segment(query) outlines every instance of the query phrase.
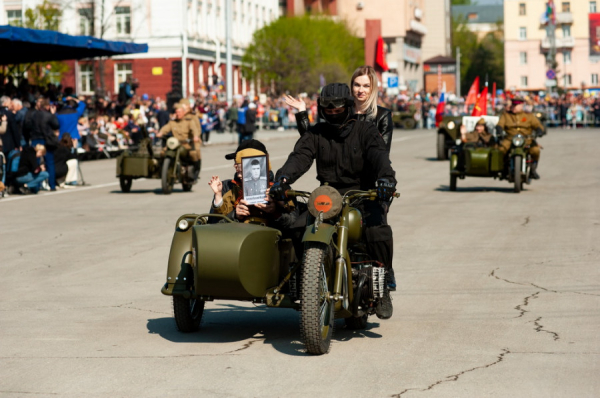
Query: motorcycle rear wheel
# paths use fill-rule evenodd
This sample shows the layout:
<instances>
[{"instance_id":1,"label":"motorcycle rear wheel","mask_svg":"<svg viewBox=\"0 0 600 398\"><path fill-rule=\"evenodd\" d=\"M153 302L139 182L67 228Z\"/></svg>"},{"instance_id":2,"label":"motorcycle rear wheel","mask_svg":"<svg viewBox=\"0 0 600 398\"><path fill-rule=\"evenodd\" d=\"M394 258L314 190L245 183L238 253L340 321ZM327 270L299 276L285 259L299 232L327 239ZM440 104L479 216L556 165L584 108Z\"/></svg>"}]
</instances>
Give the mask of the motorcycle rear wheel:
<instances>
[{"instance_id":1,"label":"motorcycle rear wheel","mask_svg":"<svg viewBox=\"0 0 600 398\"><path fill-rule=\"evenodd\" d=\"M181 296L173 296L174 319L178 330L185 333L195 332L195 331L199 330L205 304L205 300L195 299L187 299Z\"/></svg>"},{"instance_id":2,"label":"motorcycle rear wheel","mask_svg":"<svg viewBox=\"0 0 600 398\"><path fill-rule=\"evenodd\" d=\"M359 330L364 329L367 327L368 321L368 314L364 314L363 316L359 317L353 317L345 318L345 322L347 329L354 330Z\"/></svg>"},{"instance_id":3,"label":"motorcycle rear wheel","mask_svg":"<svg viewBox=\"0 0 600 398\"><path fill-rule=\"evenodd\" d=\"M174 179L171 174L171 165L172 159L167 157L163 162L161 180L162 190L163 194L170 194L172 191L174 183Z\"/></svg>"},{"instance_id":4,"label":"motorcycle rear wheel","mask_svg":"<svg viewBox=\"0 0 600 398\"><path fill-rule=\"evenodd\" d=\"M334 302L330 297L330 287L333 281L333 276L331 272L332 264L329 247L321 244L310 244L305 250L303 263L301 271L301 335L308 353L318 355L327 353L330 347L334 324Z\"/></svg>"},{"instance_id":5,"label":"motorcycle rear wheel","mask_svg":"<svg viewBox=\"0 0 600 398\"><path fill-rule=\"evenodd\" d=\"M130 177L120 177L120 185L122 192L126 193L130 192L132 184L132 178Z\"/></svg>"}]
</instances>

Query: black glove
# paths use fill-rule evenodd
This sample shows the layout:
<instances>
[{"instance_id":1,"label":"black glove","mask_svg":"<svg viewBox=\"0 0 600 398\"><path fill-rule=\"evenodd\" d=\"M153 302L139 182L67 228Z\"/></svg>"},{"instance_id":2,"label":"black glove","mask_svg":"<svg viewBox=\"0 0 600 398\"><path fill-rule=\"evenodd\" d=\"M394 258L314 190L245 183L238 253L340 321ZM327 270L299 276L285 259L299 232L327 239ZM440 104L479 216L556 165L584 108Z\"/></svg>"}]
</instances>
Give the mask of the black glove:
<instances>
[{"instance_id":1,"label":"black glove","mask_svg":"<svg viewBox=\"0 0 600 398\"><path fill-rule=\"evenodd\" d=\"M396 191L396 183L391 182L387 179L379 179L377 182L377 195L380 200L384 202L390 202L393 198L393 196Z\"/></svg>"},{"instance_id":2,"label":"black glove","mask_svg":"<svg viewBox=\"0 0 600 398\"><path fill-rule=\"evenodd\" d=\"M290 190L291 186L285 182L283 177L280 178L280 179L271 186L269 193L272 198L276 201L284 201L287 199L286 195L286 191Z\"/></svg>"}]
</instances>

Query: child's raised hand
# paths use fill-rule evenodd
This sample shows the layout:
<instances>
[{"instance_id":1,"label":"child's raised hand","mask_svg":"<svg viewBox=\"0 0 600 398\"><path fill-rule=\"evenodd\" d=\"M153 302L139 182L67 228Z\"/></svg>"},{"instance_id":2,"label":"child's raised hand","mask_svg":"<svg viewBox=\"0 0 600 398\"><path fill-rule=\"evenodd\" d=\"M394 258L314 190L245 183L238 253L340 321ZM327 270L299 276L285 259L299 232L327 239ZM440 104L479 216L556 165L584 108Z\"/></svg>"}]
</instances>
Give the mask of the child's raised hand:
<instances>
[{"instance_id":1,"label":"child's raised hand","mask_svg":"<svg viewBox=\"0 0 600 398\"><path fill-rule=\"evenodd\" d=\"M215 194L221 194L223 185L219 178L219 176L212 176L212 177L208 184L211 188Z\"/></svg>"}]
</instances>

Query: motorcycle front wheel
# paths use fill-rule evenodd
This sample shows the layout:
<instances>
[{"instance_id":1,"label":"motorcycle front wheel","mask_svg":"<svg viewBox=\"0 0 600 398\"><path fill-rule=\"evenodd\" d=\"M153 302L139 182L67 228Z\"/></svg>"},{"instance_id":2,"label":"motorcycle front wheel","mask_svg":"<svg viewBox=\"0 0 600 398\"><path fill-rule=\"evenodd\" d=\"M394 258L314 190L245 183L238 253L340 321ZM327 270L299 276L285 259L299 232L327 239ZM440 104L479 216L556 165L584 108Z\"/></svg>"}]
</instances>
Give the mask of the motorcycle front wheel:
<instances>
[{"instance_id":1,"label":"motorcycle front wheel","mask_svg":"<svg viewBox=\"0 0 600 398\"><path fill-rule=\"evenodd\" d=\"M522 156L518 155L513 158L514 164L514 192L516 193L520 193L522 188L522 179L521 181L522 173L522 163L523 159Z\"/></svg>"},{"instance_id":2,"label":"motorcycle front wheel","mask_svg":"<svg viewBox=\"0 0 600 398\"><path fill-rule=\"evenodd\" d=\"M173 296L173 306L175 322L178 330L185 333L195 332L195 331L199 330L205 304L205 300L195 299L187 299L181 296Z\"/></svg>"},{"instance_id":3,"label":"motorcycle front wheel","mask_svg":"<svg viewBox=\"0 0 600 398\"><path fill-rule=\"evenodd\" d=\"M172 175L171 168L172 159L168 157L164 159L162 168L161 181L163 194L170 194L172 191L174 183L174 179Z\"/></svg>"},{"instance_id":4,"label":"motorcycle front wheel","mask_svg":"<svg viewBox=\"0 0 600 398\"><path fill-rule=\"evenodd\" d=\"M319 355L327 353L330 347L334 323L334 302L330 297L330 287L333 281L332 268L332 261L329 247L322 244L313 244L306 247L304 254L304 258L301 273L301 335L307 351L311 354Z\"/></svg>"},{"instance_id":5,"label":"motorcycle front wheel","mask_svg":"<svg viewBox=\"0 0 600 398\"><path fill-rule=\"evenodd\" d=\"M132 178L130 177L120 177L120 185L122 192L126 193L130 192L132 184Z\"/></svg>"}]
</instances>

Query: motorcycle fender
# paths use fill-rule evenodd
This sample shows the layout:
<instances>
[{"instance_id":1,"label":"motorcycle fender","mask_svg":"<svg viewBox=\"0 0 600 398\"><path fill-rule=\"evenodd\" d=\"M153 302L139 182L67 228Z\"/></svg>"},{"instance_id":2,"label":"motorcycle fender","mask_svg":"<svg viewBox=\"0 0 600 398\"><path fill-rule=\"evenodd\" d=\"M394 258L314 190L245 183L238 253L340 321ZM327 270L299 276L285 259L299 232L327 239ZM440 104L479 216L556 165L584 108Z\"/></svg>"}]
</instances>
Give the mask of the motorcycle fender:
<instances>
[{"instance_id":1,"label":"motorcycle fender","mask_svg":"<svg viewBox=\"0 0 600 398\"><path fill-rule=\"evenodd\" d=\"M521 147L517 148L513 148L513 149L511 152L511 157L513 157L519 155L523 157L524 159L525 155L525 152L523 148Z\"/></svg>"},{"instance_id":2,"label":"motorcycle fender","mask_svg":"<svg viewBox=\"0 0 600 398\"><path fill-rule=\"evenodd\" d=\"M160 291L166 295L179 295L184 293L193 282L193 270L192 266L193 262L192 247L192 228L182 231L177 227L174 234L169 255L166 283ZM178 226L180 219L187 218L190 222L190 217L182 216L176 221Z\"/></svg>"},{"instance_id":3,"label":"motorcycle fender","mask_svg":"<svg viewBox=\"0 0 600 398\"><path fill-rule=\"evenodd\" d=\"M307 226L304 234L301 242L319 242L328 245L331 243L333 235L337 230L335 226L328 224L323 223L319 225L319 226L315 232L314 224Z\"/></svg>"}]
</instances>

